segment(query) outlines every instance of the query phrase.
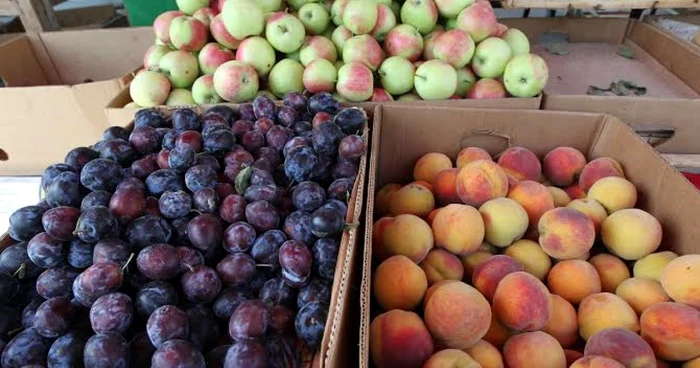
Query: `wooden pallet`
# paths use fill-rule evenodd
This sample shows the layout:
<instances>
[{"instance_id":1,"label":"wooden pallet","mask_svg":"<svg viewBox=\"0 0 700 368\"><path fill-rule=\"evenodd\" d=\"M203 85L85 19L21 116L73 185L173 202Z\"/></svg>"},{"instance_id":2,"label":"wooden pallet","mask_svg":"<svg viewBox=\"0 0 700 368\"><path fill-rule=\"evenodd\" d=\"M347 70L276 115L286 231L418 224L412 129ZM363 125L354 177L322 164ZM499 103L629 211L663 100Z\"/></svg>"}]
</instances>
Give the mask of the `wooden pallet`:
<instances>
[{"instance_id":1,"label":"wooden pallet","mask_svg":"<svg viewBox=\"0 0 700 368\"><path fill-rule=\"evenodd\" d=\"M536 8L559 9L594 9L598 10L619 9L637 9L670 8L700 8L700 1L696 0L502 0L501 5L505 8Z\"/></svg>"},{"instance_id":2,"label":"wooden pallet","mask_svg":"<svg viewBox=\"0 0 700 368\"><path fill-rule=\"evenodd\" d=\"M29 33L35 33L47 31L55 31L60 29L60 25L57 16L53 10L52 6L63 1L47 0L0 0L0 15L13 16L19 16L25 31Z\"/></svg>"}]
</instances>

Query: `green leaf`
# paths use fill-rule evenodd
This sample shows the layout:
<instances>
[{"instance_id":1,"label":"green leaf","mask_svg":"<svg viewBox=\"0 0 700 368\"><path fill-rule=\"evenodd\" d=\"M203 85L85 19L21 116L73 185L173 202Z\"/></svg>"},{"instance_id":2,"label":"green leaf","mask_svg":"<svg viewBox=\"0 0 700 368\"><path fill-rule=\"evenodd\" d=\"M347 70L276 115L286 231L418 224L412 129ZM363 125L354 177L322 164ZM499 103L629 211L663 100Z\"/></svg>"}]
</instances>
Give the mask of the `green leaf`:
<instances>
[{"instance_id":1,"label":"green leaf","mask_svg":"<svg viewBox=\"0 0 700 368\"><path fill-rule=\"evenodd\" d=\"M619 48L617 52L618 55L629 59L635 59L634 51L630 48L625 46L623 46Z\"/></svg>"},{"instance_id":2,"label":"green leaf","mask_svg":"<svg viewBox=\"0 0 700 368\"><path fill-rule=\"evenodd\" d=\"M253 172L251 167L246 167L241 170L235 179L235 190L239 195L243 195L245 191L250 185L250 180Z\"/></svg>"},{"instance_id":3,"label":"green leaf","mask_svg":"<svg viewBox=\"0 0 700 368\"><path fill-rule=\"evenodd\" d=\"M566 43L552 43L547 45L546 50L549 53L555 55L565 55L569 54L569 52L567 48Z\"/></svg>"}]
</instances>

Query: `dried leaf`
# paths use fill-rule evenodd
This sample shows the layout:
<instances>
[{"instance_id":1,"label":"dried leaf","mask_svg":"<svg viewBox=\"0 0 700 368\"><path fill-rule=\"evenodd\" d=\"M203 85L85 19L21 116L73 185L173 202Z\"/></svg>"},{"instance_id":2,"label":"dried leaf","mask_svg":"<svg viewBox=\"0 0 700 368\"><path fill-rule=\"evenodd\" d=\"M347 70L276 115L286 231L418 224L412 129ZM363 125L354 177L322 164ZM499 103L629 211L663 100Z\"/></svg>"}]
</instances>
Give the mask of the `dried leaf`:
<instances>
[{"instance_id":1,"label":"dried leaf","mask_svg":"<svg viewBox=\"0 0 700 368\"><path fill-rule=\"evenodd\" d=\"M544 32L539 38L538 42L541 44L564 43L569 43L569 36L567 33L559 32Z\"/></svg>"},{"instance_id":2,"label":"dried leaf","mask_svg":"<svg viewBox=\"0 0 700 368\"><path fill-rule=\"evenodd\" d=\"M623 46L619 48L617 52L618 55L629 59L635 59L634 51L628 47Z\"/></svg>"},{"instance_id":3,"label":"dried leaf","mask_svg":"<svg viewBox=\"0 0 700 368\"><path fill-rule=\"evenodd\" d=\"M570 53L567 49L566 43L553 43L548 45L547 44L546 51L549 53L555 55L566 55Z\"/></svg>"},{"instance_id":4,"label":"dried leaf","mask_svg":"<svg viewBox=\"0 0 700 368\"><path fill-rule=\"evenodd\" d=\"M610 90L608 89L604 89L599 87L593 86L589 86L588 90L587 91L587 95L592 95L603 96L607 94Z\"/></svg>"}]
</instances>

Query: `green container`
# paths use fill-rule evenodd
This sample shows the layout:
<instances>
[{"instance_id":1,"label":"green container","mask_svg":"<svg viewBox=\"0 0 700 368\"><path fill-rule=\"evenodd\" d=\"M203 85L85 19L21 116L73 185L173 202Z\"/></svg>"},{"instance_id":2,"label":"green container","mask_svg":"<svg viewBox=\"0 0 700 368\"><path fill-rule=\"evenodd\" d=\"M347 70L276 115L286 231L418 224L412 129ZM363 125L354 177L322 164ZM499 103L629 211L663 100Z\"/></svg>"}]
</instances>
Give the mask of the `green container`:
<instances>
[{"instance_id":1,"label":"green container","mask_svg":"<svg viewBox=\"0 0 700 368\"><path fill-rule=\"evenodd\" d=\"M131 26L151 26L157 16L166 11L178 9L175 0L124 0L124 5L128 13L129 22Z\"/></svg>"}]
</instances>

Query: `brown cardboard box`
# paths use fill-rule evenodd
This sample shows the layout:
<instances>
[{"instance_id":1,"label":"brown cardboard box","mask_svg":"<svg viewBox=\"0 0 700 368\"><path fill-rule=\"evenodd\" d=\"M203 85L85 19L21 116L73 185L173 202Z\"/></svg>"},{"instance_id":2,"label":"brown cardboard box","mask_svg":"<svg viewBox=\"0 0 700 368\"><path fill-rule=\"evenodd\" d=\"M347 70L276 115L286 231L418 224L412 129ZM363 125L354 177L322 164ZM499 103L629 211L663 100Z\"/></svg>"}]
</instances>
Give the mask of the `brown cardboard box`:
<instances>
[{"instance_id":1,"label":"brown cardboard box","mask_svg":"<svg viewBox=\"0 0 700 368\"><path fill-rule=\"evenodd\" d=\"M94 143L108 125L102 107L131 80L130 72L143 56L142 49L153 42L152 30L148 28L126 28L120 29L74 31L43 33L33 36L23 35L12 38L0 45L0 76L7 86L0 89L0 103L3 107L0 137L0 147L10 159L0 162L0 175L31 175L41 173L45 167L54 162L61 161L66 153L73 147Z\"/></svg>"},{"instance_id":2,"label":"brown cardboard box","mask_svg":"<svg viewBox=\"0 0 700 368\"><path fill-rule=\"evenodd\" d=\"M543 110L579 111L609 113L630 124L638 125L655 124L667 125L676 130L674 136L656 147L662 153L700 153L700 126L696 123L700 110L700 75L695 71L700 63L700 50L650 25L624 19L605 18L595 19L546 18L542 19L511 19L504 21L507 25L523 30L533 42L533 51L546 59L550 69L550 76L543 100ZM600 96L585 95L590 85L606 88L612 82L621 79L629 80L647 88L647 95L638 97ZM536 44L545 32L561 32L569 36L568 55L555 55L546 51L543 45ZM633 51L634 59L625 58L617 54L621 44Z\"/></svg>"},{"instance_id":3,"label":"brown cardboard box","mask_svg":"<svg viewBox=\"0 0 700 368\"><path fill-rule=\"evenodd\" d=\"M505 137L510 137L512 145L527 147L540 157L557 146L572 146L584 152L589 159L606 156L618 160L623 167L627 178L637 186L639 196L637 206L651 213L661 222L664 234L662 248L671 249L680 254L700 253L700 244L696 241L700 236L700 193L682 176L665 162L661 156L629 127L611 115L583 113L544 111L521 111L426 108L382 106L377 108L375 115L367 187L368 191L365 230L364 265L361 289L360 352L360 367L369 367L369 328L371 320L379 311L370 309L372 270L372 236L374 213L374 192L387 183L405 183L411 181L414 163L419 157L428 152L442 152L454 158L463 146L475 146L483 148L494 155L506 147ZM483 135L473 135L479 131Z\"/></svg>"}]
</instances>

